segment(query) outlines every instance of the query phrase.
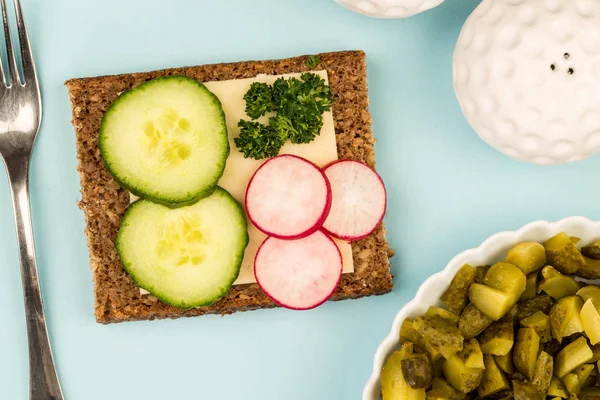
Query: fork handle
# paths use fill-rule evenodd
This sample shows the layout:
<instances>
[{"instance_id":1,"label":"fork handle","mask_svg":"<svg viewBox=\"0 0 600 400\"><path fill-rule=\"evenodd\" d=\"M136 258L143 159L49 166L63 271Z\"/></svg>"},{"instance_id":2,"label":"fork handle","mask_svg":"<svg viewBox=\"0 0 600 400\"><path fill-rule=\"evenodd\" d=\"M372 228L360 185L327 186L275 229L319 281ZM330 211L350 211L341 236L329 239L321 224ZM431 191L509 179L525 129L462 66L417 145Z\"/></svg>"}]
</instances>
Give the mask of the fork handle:
<instances>
[{"instance_id":1,"label":"fork handle","mask_svg":"<svg viewBox=\"0 0 600 400\"><path fill-rule=\"evenodd\" d=\"M10 183L14 210L21 268L22 283L24 296L28 338L30 382L30 400L63 400L62 394L54 363L48 336L39 281L35 254L33 233L30 210L28 176L29 168L29 156L16 156L5 160L7 170Z\"/></svg>"}]
</instances>

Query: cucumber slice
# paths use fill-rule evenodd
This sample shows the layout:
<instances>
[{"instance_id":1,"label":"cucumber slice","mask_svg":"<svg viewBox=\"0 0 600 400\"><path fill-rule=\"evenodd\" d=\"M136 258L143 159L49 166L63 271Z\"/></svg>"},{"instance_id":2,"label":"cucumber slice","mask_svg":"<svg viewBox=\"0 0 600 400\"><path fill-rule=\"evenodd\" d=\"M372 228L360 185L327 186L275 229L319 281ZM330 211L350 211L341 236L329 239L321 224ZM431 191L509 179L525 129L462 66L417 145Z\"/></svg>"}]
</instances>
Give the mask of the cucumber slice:
<instances>
[{"instance_id":1,"label":"cucumber slice","mask_svg":"<svg viewBox=\"0 0 600 400\"><path fill-rule=\"evenodd\" d=\"M184 309L192 308L211 304L226 294L238 276L245 249L248 243L247 224L240 204L224 189L217 187L212 194L189 206L171 208L143 199L138 200L129 207L121 223L116 241L116 247L122 261L124 268L138 285L169 305Z\"/></svg>"},{"instance_id":2,"label":"cucumber slice","mask_svg":"<svg viewBox=\"0 0 600 400\"><path fill-rule=\"evenodd\" d=\"M230 150L224 113L219 99L201 83L191 78L182 76L157 77L122 94L109 108L103 117L100 128L99 146L107 168L120 184L139 197L145 197L162 204L173 206L186 205L212 193L223 173Z\"/></svg>"}]
</instances>

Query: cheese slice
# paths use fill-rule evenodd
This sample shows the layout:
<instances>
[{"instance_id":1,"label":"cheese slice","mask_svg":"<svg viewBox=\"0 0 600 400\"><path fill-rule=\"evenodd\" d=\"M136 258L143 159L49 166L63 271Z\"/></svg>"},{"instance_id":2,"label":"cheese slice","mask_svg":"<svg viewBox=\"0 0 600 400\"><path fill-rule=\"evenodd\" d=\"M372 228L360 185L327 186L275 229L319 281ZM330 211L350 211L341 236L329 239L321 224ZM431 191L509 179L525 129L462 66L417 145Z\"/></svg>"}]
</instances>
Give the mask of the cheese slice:
<instances>
[{"instance_id":1,"label":"cheese slice","mask_svg":"<svg viewBox=\"0 0 600 400\"><path fill-rule=\"evenodd\" d=\"M218 185L227 190L243 207L245 203L245 192L249 181L254 173L265 160L245 159L232 140L239 135L238 123L240 119L249 119L245 112L245 102L243 98L252 83L257 82L273 83L279 77L299 77L301 74L287 74L283 75L259 75L253 78L211 82L204 82L205 86L217 96L221 102L225 113L230 145L230 154L227 161L223 176ZM330 162L338 159L335 133L332 112L326 112L323 116L323 126L320 133L313 142L306 144L293 144L289 142L284 145L280 154L293 154L307 159L319 166L323 166ZM245 284L257 282L254 276L254 259L259 246L267 236L260 231L248 220L249 243L245 253L239 276L233 285ZM344 273L354 272L354 266L351 246L348 242L335 239L342 255ZM328 83L327 71L314 71ZM268 119L268 115L258 120L265 123ZM135 196L131 195L131 201L136 200ZM148 293L142 289L143 294Z\"/></svg>"}]
</instances>

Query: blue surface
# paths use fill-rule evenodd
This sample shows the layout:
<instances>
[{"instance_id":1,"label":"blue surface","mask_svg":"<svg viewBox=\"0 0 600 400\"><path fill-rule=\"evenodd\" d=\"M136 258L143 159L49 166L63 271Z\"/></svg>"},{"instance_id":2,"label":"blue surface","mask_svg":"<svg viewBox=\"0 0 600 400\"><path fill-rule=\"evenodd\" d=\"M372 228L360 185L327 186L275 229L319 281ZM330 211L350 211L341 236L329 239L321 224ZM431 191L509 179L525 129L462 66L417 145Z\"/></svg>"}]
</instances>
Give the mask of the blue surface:
<instances>
[{"instance_id":1,"label":"blue surface","mask_svg":"<svg viewBox=\"0 0 600 400\"><path fill-rule=\"evenodd\" d=\"M485 145L465 122L452 91L451 55L460 27L477 2L470 0L450 0L432 11L406 20L375 20L347 11L330 0L253 0L205 1L191 0L22 0L35 51L44 99L44 120L34 156L31 181L33 216L42 285L51 339L66 399L256 399L267 400L358 399L371 370L373 353L388 333L395 313L411 298L425 278L443 268L455 254L477 245L494 232L516 229L536 219L556 220L573 214L600 219L598 175L600 156L567 166L539 167L511 160ZM382 297L328 304L309 312L267 310L236 315L101 326L94 321L92 281L85 239L83 214L75 205L80 197L71 114L64 81L69 78L216 62L283 57L341 49L363 49L367 52L370 93L379 169L389 189L389 211L386 219L391 244L398 254L392 259L396 286L393 293ZM23 305L11 205L4 170L0 171L0 386L2 399L27 399L28 369Z\"/></svg>"}]
</instances>

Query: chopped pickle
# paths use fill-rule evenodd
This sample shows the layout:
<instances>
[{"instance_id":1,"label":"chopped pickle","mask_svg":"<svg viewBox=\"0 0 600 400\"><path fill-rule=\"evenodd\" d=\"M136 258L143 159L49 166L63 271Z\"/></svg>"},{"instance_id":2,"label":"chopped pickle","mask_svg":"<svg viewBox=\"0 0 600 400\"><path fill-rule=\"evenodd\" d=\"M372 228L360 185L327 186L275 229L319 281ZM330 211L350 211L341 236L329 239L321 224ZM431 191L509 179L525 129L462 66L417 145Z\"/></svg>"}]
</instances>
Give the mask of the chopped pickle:
<instances>
[{"instance_id":1,"label":"chopped pickle","mask_svg":"<svg viewBox=\"0 0 600 400\"><path fill-rule=\"evenodd\" d=\"M594 367L592 364L583 364L577 368L571 373L566 374L562 379L564 385L567 391L572 394L579 394L581 389L588 378Z\"/></svg>"},{"instance_id":2,"label":"chopped pickle","mask_svg":"<svg viewBox=\"0 0 600 400\"><path fill-rule=\"evenodd\" d=\"M475 279L474 283L483 283L484 278L488 271L489 271L490 267L489 265L484 265L476 267L475 275Z\"/></svg>"},{"instance_id":3,"label":"chopped pickle","mask_svg":"<svg viewBox=\"0 0 600 400\"><path fill-rule=\"evenodd\" d=\"M427 399L436 400L462 400L466 399L466 395L463 393L456 390L445 380L440 378L436 378L433 382L431 390L427 392Z\"/></svg>"},{"instance_id":4,"label":"chopped pickle","mask_svg":"<svg viewBox=\"0 0 600 400\"><path fill-rule=\"evenodd\" d=\"M551 380L550 387L549 387L547 392L547 396L563 398L567 398L568 396L567 392L562 383L557 377L553 376Z\"/></svg>"},{"instance_id":5,"label":"chopped pickle","mask_svg":"<svg viewBox=\"0 0 600 400\"><path fill-rule=\"evenodd\" d=\"M526 274L533 272L545 265L546 261L546 254L544 246L536 242L524 242L518 244L510 250L508 252L505 261L517 266Z\"/></svg>"},{"instance_id":6,"label":"chopped pickle","mask_svg":"<svg viewBox=\"0 0 600 400\"><path fill-rule=\"evenodd\" d=\"M476 307L473 304L469 303L462 312L458 324L459 330L465 339L471 339L477 336L492 324L493 320L484 314Z\"/></svg>"},{"instance_id":7,"label":"chopped pickle","mask_svg":"<svg viewBox=\"0 0 600 400\"><path fill-rule=\"evenodd\" d=\"M567 274L572 274L584 266L585 261L581 253L567 234L563 232L547 240L544 244L548 264L553 266L562 273Z\"/></svg>"},{"instance_id":8,"label":"chopped pickle","mask_svg":"<svg viewBox=\"0 0 600 400\"><path fill-rule=\"evenodd\" d=\"M460 314L466 305L468 300L469 287L474 283L476 270L466 263L457 273L452 280L448 288L441 297L440 299L448 308L448 309L457 314Z\"/></svg>"},{"instance_id":9,"label":"chopped pickle","mask_svg":"<svg viewBox=\"0 0 600 400\"><path fill-rule=\"evenodd\" d=\"M487 273L484 279L484 284L501 291L512 294L518 299L524 291L526 286L526 276L519 268L512 264L504 262L500 262L493 265Z\"/></svg>"},{"instance_id":10,"label":"chopped pickle","mask_svg":"<svg viewBox=\"0 0 600 400\"><path fill-rule=\"evenodd\" d=\"M532 379L532 383L536 386L541 393L545 395L549 389L553 375L553 358L545 352L543 350L538 357L535 366Z\"/></svg>"},{"instance_id":11,"label":"chopped pickle","mask_svg":"<svg viewBox=\"0 0 600 400\"><path fill-rule=\"evenodd\" d=\"M583 304L582 299L578 296L569 296L561 299L555 304L550 312L550 323L553 337L560 341L565 337L569 336L575 333L582 332L584 330L580 315Z\"/></svg>"},{"instance_id":12,"label":"chopped pickle","mask_svg":"<svg viewBox=\"0 0 600 400\"><path fill-rule=\"evenodd\" d=\"M425 316L432 316L437 315L447 320L453 324L457 325L459 318L459 316L451 311L446 310L442 308L434 306L431 306L425 314Z\"/></svg>"},{"instance_id":13,"label":"chopped pickle","mask_svg":"<svg viewBox=\"0 0 600 400\"><path fill-rule=\"evenodd\" d=\"M545 343L551 340L551 334L550 321L549 316L540 311L528 317L521 320L520 322L523 327L530 327L534 328L537 333L540 337L541 342Z\"/></svg>"},{"instance_id":14,"label":"chopped pickle","mask_svg":"<svg viewBox=\"0 0 600 400\"><path fill-rule=\"evenodd\" d=\"M527 300L535 297L537 293L537 277L538 273L537 271L527 275L526 282L526 286L525 290L521 295L519 299L519 301Z\"/></svg>"},{"instance_id":15,"label":"chopped pickle","mask_svg":"<svg viewBox=\"0 0 600 400\"><path fill-rule=\"evenodd\" d=\"M482 353L500 356L507 355L513 346L514 340L514 333L512 321L501 320L494 323L481 334L479 338L479 343Z\"/></svg>"},{"instance_id":16,"label":"chopped pickle","mask_svg":"<svg viewBox=\"0 0 600 400\"><path fill-rule=\"evenodd\" d=\"M581 241L581 238L573 236L570 236L570 240L576 245Z\"/></svg>"},{"instance_id":17,"label":"chopped pickle","mask_svg":"<svg viewBox=\"0 0 600 400\"><path fill-rule=\"evenodd\" d=\"M427 388L431 383L433 379L433 366L428 356L423 353L418 353L408 357L404 358L401 362L402 373L404 378L411 388L416 389L420 389Z\"/></svg>"},{"instance_id":18,"label":"chopped pickle","mask_svg":"<svg viewBox=\"0 0 600 400\"><path fill-rule=\"evenodd\" d=\"M426 400L425 389L414 389L409 386L404 377L401 366L402 360L413 355L412 343L404 343L400 351L395 352L386 360L381 373L381 380L382 400Z\"/></svg>"},{"instance_id":19,"label":"chopped pickle","mask_svg":"<svg viewBox=\"0 0 600 400\"><path fill-rule=\"evenodd\" d=\"M414 321L413 326L421 335L426 348L430 352L440 353L446 359L462 350L463 342L463 338L456 325L437 315L432 316L427 316L417 317Z\"/></svg>"},{"instance_id":20,"label":"chopped pickle","mask_svg":"<svg viewBox=\"0 0 600 400\"><path fill-rule=\"evenodd\" d=\"M594 362L600 361L600 344L598 344L590 347L592 351L593 355L592 359L589 361L592 363L596 363Z\"/></svg>"},{"instance_id":21,"label":"chopped pickle","mask_svg":"<svg viewBox=\"0 0 600 400\"><path fill-rule=\"evenodd\" d=\"M439 352L434 349L427 348L423 339L421 335L414 327L414 322L408 318L403 321L401 326L400 333L400 343L409 342L414 344L416 348L426 351L434 362L442 358L442 356Z\"/></svg>"},{"instance_id":22,"label":"chopped pickle","mask_svg":"<svg viewBox=\"0 0 600 400\"><path fill-rule=\"evenodd\" d=\"M455 354L444 362L443 370L445 378L452 387L457 390L464 393L468 393L476 389L482 379L483 373L483 369L477 368L469 368L465 366L460 356Z\"/></svg>"},{"instance_id":23,"label":"chopped pickle","mask_svg":"<svg viewBox=\"0 0 600 400\"><path fill-rule=\"evenodd\" d=\"M585 338L581 337L566 346L555 356L554 372L557 377L561 378L583 364L588 362L592 359L593 354Z\"/></svg>"},{"instance_id":24,"label":"chopped pickle","mask_svg":"<svg viewBox=\"0 0 600 400\"><path fill-rule=\"evenodd\" d=\"M600 388L598 387L585 387L583 388L582 388L578 397L581 400L600 400Z\"/></svg>"},{"instance_id":25,"label":"chopped pickle","mask_svg":"<svg viewBox=\"0 0 600 400\"><path fill-rule=\"evenodd\" d=\"M514 396L514 400L543 400L544 398L542 395L534 385L528 382L520 381L513 381Z\"/></svg>"},{"instance_id":26,"label":"chopped pickle","mask_svg":"<svg viewBox=\"0 0 600 400\"><path fill-rule=\"evenodd\" d=\"M588 279L600 279L600 260L595 260L585 257L584 258L584 263L582 267L577 271L576 275Z\"/></svg>"},{"instance_id":27,"label":"chopped pickle","mask_svg":"<svg viewBox=\"0 0 600 400\"><path fill-rule=\"evenodd\" d=\"M546 266L541 270L542 279L538 286L538 293L543 291L556 300L560 299L567 296L574 295L579 289L579 283L572 278L573 277L563 275L551 266Z\"/></svg>"},{"instance_id":28,"label":"chopped pickle","mask_svg":"<svg viewBox=\"0 0 600 400\"><path fill-rule=\"evenodd\" d=\"M462 358L462 360L466 367L471 368L479 368L483 369L484 365L483 354L478 343L477 339L472 339L465 342L463 346L463 350L457 354Z\"/></svg>"},{"instance_id":29,"label":"chopped pickle","mask_svg":"<svg viewBox=\"0 0 600 400\"><path fill-rule=\"evenodd\" d=\"M461 267L440 299L444 305L429 307L423 315L403 321L399 334L402 347L388 358L381 372L382 400L543 400L547 398L555 400L600 400L600 284L587 283L600 277L600 240L578 249L579 238L569 236L563 232L541 244L533 242L520 243L508 251L504 262L474 268L467 264Z\"/></svg>"},{"instance_id":30,"label":"chopped pickle","mask_svg":"<svg viewBox=\"0 0 600 400\"><path fill-rule=\"evenodd\" d=\"M562 337L567 337L584 331L580 315L583 304L583 300L578 296L568 296L557 302L553 307L550 313L550 322L553 336L560 340L562 334Z\"/></svg>"},{"instance_id":31,"label":"chopped pickle","mask_svg":"<svg viewBox=\"0 0 600 400\"><path fill-rule=\"evenodd\" d=\"M546 294L541 294L533 298L522 302L518 305L517 318L521 320L539 311L549 314L554 302L550 296Z\"/></svg>"},{"instance_id":32,"label":"chopped pickle","mask_svg":"<svg viewBox=\"0 0 600 400\"><path fill-rule=\"evenodd\" d=\"M581 318L583 325L585 333L589 339L591 344L595 345L600 342L600 316L598 312L593 303L593 299L588 299L583 306L581 310Z\"/></svg>"},{"instance_id":33,"label":"chopped pickle","mask_svg":"<svg viewBox=\"0 0 600 400\"><path fill-rule=\"evenodd\" d=\"M595 260L600 260L600 240L593 243L583 247L581 250L582 255L588 258Z\"/></svg>"},{"instance_id":34,"label":"chopped pickle","mask_svg":"<svg viewBox=\"0 0 600 400\"><path fill-rule=\"evenodd\" d=\"M486 315L494 320L498 320L504 316L514 305L518 297L486 285L474 283L470 289L469 296L471 303Z\"/></svg>"},{"instance_id":35,"label":"chopped pickle","mask_svg":"<svg viewBox=\"0 0 600 400\"><path fill-rule=\"evenodd\" d=\"M506 355L502 356L495 356L495 359L497 364L500 368L503 371L508 374L512 374L514 372L513 353L513 349L511 349Z\"/></svg>"},{"instance_id":36,"label":"chopped pickle","mask_svg":"<svg viewBox=\"0 0 600 400\"><path fill-rule=\"evenodd\" d=\"M532 380L540 345L540 338L534 328L522 328L518 330L513 357L513 361L516 367L522 374L526 376L528 380Z\"/></svg>"},{"instance_id":37,"label":"chopped pickle","mask_svg":"<svg viewBox=\"0 0 600 400\"><path fill-rule=\"evenodd\" d=\"M593 285L588 285L578 290L576 294L582 298L584 302L591 299L595 307L600 311L600 287Z\"/></svg>"},{"instance_id":38,"label":"chopped pickle","mask_svg":"<svg viewBox=\"0 0 600 400\"><path fill-rule=\"evenodd\" d=\"M494 359L492 355L485 355L484 360L485 368L482 379L478 388L478 393L481 398L493 395L504 390L510 389L510 385L505 375L499 367Z\"/></svg>"}]
</instances>

